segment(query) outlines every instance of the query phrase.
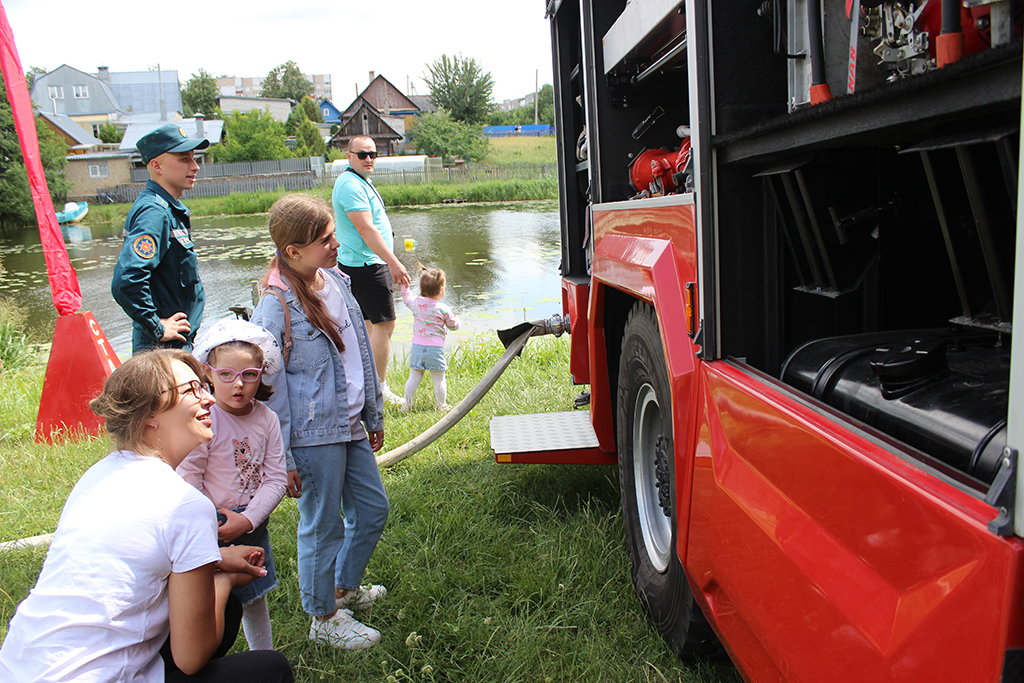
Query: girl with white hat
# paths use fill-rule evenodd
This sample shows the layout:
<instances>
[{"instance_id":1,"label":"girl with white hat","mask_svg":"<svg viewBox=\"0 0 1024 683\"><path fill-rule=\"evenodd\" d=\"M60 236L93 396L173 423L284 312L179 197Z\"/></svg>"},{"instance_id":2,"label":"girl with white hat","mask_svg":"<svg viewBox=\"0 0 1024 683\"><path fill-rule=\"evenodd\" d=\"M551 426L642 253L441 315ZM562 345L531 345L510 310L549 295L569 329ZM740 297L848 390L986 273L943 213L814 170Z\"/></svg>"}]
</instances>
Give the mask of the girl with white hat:
<instances>
[{"instance_id":1,"label":"girl with white hat","mask_svg":"<svg viewBox=\"0 0 1024 683\"><path fill-rule=\"evenodd\" d=\"M285 496L287 482L284 449L278 416L261 402L269 398L274 391L262 381L265 375L273 375L281 367L281 352L275 339L262 327L243 320L227 319L217 322L199 338L193 354L202 365L204 377L211 387L215 402L211 409L213 439L195 448L176 469L179 474L213 501L220 521L218 540L222 546L238 544L262 547L264 551L266 575L234 591L243 604L242 625L250 650L273 650L271 624L265 594L278 585L267 525L269 515Z\"/></svg>"}]
</instances>

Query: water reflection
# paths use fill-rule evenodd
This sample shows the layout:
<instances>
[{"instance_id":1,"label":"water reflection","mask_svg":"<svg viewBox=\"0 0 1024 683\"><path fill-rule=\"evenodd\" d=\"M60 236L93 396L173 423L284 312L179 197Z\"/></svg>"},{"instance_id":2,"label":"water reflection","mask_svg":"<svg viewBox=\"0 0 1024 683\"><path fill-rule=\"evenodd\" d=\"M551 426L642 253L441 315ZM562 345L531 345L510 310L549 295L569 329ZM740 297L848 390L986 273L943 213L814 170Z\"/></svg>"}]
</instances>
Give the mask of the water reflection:
<instances>
[{"instance_id":1,"label":"water reflection","mask_svg":"<svg viewBox=\"0 0 1024 683\"><path fill-rule=\"evenodd\" d=\"M465 329L452 335L455 339L560 313L558 203L545 201L501 204L442 206L390 210L398 255L415 279L420 264L444 269L448 278L447 302L463 318ZM231 315L229 307L238 304L251 305L251 282L261 276L274 248L267 233L264 215L194 219L194 236L200 259L200 274L207 292L206 323ZM83 293L83 309L92 312L117 353L130 353L131 323L110 296L110 279L121 245L121 225L95 224L65 226L65 241ZM0 296L15 299L27 315L30 329L46 340L52 336L56 313L52 303L38 233L30 230L0 238ZM400 350L411 340L411 315L399 299L395 343ZM416 239L416 249L410 253L403 250L404 238Z\"/></svg>"}]
</instances>

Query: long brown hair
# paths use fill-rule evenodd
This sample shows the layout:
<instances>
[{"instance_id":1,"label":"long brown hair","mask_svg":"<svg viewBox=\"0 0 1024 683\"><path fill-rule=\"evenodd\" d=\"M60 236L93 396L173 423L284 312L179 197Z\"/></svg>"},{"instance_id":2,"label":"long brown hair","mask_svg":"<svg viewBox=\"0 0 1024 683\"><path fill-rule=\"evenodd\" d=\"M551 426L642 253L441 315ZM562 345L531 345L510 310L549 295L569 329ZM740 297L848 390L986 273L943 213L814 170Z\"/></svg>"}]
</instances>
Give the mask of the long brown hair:
<instances>
[{"instance_id":1,"label":"long brown hair","mask_svg":"<svg viewBox=\"0 0 1024 683\"><path fill-rule=\"evenodd\" d=\"M266 288L270 271L276 268L288 282L312 325L325 333L334 343L339 351L344 351L345 347L337 330L337 323L326 309L321 298L312 291L308 282L292 269L287 258L283 258L286 248L291 245L305 247L323 236L333 222L334 216L332 209L323 202L308 195L292 194L284 196L275 202L270 211L268 221L270 235L277 248L277 253L270 261L267 272L261 281L261 287Z\"/></svg>"},{"instance_id":2,"label":"long brown hair","mask_svg":"<svg viewBox=\"0 0 1024 683\"><path fill-rule=\"evenodd\" d=\"M176 403L180 392L176 385L173 369L171 363L175 360L181 361L196 373L197 378L202 376L201 365L190 353L176 349L161 349L138 354L125 361L107 377L101 394L90 401L89 407L96 415L105 419L106 430L111 434L118 449L131 450L144 455L158 455L145 441L144 434L147 420L156 413Z\"/></svg>"}]
</instances>

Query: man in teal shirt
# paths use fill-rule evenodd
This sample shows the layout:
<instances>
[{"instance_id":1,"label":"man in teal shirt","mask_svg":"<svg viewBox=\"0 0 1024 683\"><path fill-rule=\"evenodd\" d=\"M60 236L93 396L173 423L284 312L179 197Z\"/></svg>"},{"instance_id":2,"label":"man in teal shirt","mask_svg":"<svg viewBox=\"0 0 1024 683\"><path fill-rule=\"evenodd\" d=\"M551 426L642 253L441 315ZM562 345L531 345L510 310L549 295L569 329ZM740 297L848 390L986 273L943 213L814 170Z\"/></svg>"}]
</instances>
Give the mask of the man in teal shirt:
<instances>
[{"instance_id":1,"label":"man in teal shirt","mask_svg":"<svg viewBox=\"0 0 1024 683\"><path fill-rule=\"evenodd\" d=\"M369 136L357 135L350 140L347 153L349 168L337 178L332 196L337 236L339 241L338 260L340 269L350 276L353 293L360 305L385 399L399 405L404 399L390 390L386 382L386 373L391 351L391 338L395 328L396 316L393 292L394 283L409 284L410 279L406 269L394 254L393 231L380 196L369 180L377 155L375 142Z\"/></svg>"},{"instance_id":2,"label":"man in teal shirt","mask_svg":"<svg viewBox=\"0 0 1024 683\"><path fill-rule=\"evenodd\" d=\"M133 334L133 354L152 348L163 347L190 349L201 322L205 303L205 294L198 272L198 260L193 248L189 209L179 200L185 191L192 188L199 168L194 158L194 150L209 147L208 140L189 138L177 124L169 122L139 139L137 147L151 177L128 213L123 233L124 243L114 270L111 288L114 299L132 320Z\"/></svg>"}]
</instances>

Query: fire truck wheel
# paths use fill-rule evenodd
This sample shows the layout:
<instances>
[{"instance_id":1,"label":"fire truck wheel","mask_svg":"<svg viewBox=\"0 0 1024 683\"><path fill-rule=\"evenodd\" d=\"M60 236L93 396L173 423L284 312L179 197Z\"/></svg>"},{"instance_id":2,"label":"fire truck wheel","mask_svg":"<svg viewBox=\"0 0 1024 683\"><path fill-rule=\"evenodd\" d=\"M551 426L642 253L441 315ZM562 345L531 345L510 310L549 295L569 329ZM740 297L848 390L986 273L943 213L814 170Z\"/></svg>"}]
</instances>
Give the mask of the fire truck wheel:
<instances>
[{"instance_id":1,"label":"fire truck wheel","mask_svg":"<svg viewBox=\"0 0 1024 683\"><path fill-rule=\"evenodd\" d=\"M695 601L687 577L675 551L676 534L674 457L669 380L656 315L649 304L635 304L627 320L622 345L618 383L617 434L621 496L633 584L646 615L669 645L681 656L715 656L721 654L721 646Z\"/></svg>"}]
</instances>

